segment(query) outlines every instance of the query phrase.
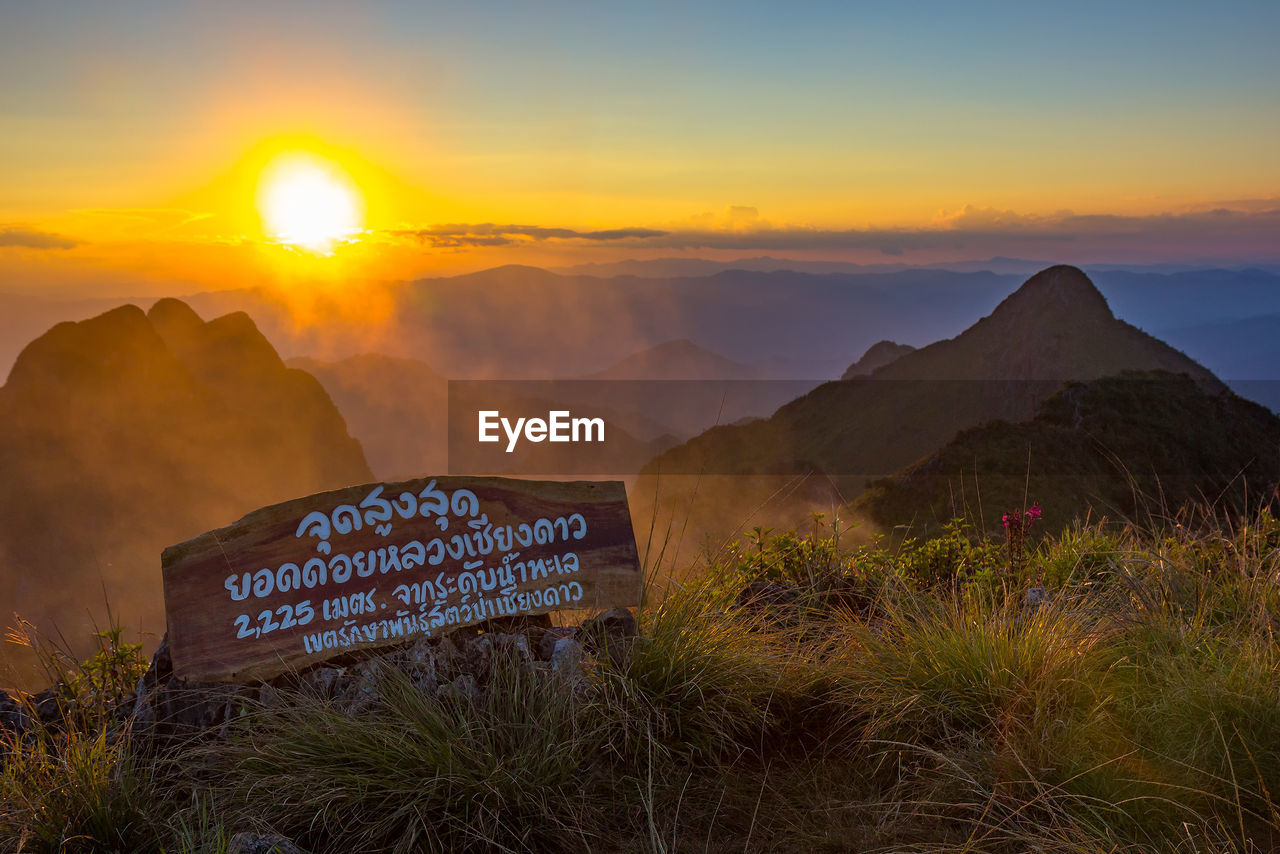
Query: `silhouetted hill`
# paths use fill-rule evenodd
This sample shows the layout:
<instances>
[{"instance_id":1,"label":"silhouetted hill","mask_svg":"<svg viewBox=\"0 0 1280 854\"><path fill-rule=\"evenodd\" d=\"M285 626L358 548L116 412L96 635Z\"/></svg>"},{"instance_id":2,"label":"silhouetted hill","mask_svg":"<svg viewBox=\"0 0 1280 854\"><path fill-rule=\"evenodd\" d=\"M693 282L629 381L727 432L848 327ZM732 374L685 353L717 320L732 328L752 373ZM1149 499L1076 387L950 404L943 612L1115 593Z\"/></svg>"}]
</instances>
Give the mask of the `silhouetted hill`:
<instances>
[{"instance_id":1,"label":"silhouetted hill","mask_svg":"<svg viewBox=\"0 0 1280 854\"><path fill-rule=\"evenodd\" d=\"M1083 272L1074 267L1058 266L1039 272L964 333L906 354L867 377L826 383L781 408L768 421L712 429L654 460L647 471L761 474L816 470L832 475L885 475L939 448L960 430L997 418L1018 421L1032 417L1039 404L1065 381L1094 379L1130 370L1159 370L1187 374L1216 392L1223 386L1212 374L1186 356L1113 316L1105 300Z\"/></svg>"},{"instance_id":2,"label":"silhouetted hill","mask_svg":"<svg viewBox=\"0 0 1280 854\"><path fill-rule=\"evenodd\" d=\"M1145 513L1175 512L1189 502L1213 504L1221 510L1243 510L1248 501L1268 500L1280 475L1280 419L1264 407L1224 390L1213 391L1186 376L1151 371L1070 384L1043 402L1034 419L1020 423L997 421L963 431L935 453L894 476L872 483L855 506L882 527L907 526L925 535L954 517L980 518L986 530L999 530L1002 514L1040 502L1045 528L1059 528L1090 513L1146 521Z\"/></svg>"},{"instance_id":3,"label":"silhouetted hill","mask_svg":"<svg viewBox=\"0 0 1280 854\"><path fill-rule=\"evenodd\" d=\"M916 349L910 345L900 344L887 340L882 340L873 345L856 361L844 372L840 379L847 380L855 377L868 375Z\"/></svg>"},{"instance_id":4,"label":"silhouetted hill","mask_svg":"<svg viewBox=\"0 0 1280 854\"><path fill-rule=\"evenodd\" d=\"M373 479L357 442L348 435L342 416L314 377L286 366L245 314L234 314L205 323L179 300L161 300L148 313L128 304L87 320L57 324L22 350L0 395L0 543L0 611L72 627L91 609L101 614L104 590L116 614L157 633L163 629L159 559L162 548L227 523L264 504Z\"/></svg>"}]
</instances>

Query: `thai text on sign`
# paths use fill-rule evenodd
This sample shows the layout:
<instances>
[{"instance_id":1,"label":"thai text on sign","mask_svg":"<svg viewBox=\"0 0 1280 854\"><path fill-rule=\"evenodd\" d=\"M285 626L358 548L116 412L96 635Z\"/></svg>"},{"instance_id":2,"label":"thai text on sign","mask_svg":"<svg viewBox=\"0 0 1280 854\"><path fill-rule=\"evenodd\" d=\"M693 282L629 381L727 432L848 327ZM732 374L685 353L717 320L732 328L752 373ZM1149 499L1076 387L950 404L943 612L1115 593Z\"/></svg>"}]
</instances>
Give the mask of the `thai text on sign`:
<instances>
[{"instance_id":1,"label":"thai text on sign","mask_svg":"<svg viewBox=\"0 0 1280 854\"><path fill-rule=\"evenodd\" d=\"M346 488L262 508L233 524L164 550L162 561L170 648L177 676L202 681L242 681L265 678L352 651L386 646L495 618L534 615L561 609L602 609L640 604L641 574L623 485L619 482L557 482L486 478L440 477Z\"/></svg>"}]
</instances>

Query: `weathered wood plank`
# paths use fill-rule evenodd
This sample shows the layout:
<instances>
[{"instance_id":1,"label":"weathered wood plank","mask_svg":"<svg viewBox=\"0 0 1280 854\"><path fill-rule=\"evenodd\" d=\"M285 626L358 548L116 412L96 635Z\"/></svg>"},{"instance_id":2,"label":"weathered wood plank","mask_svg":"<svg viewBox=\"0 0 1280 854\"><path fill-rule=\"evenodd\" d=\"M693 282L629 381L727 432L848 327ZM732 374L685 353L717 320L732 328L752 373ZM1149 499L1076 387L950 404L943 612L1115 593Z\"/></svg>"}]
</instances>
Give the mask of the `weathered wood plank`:
<instances>
[{"instance_id":1,"label":"weathered wood plank","mask_svg":"<svg viewBox=\"0 0 1280 854\"><path fill-rule=\"evenodd\" d=\"M638 605L643 581L622 482L557 482L488 478L440 477L345 488L262 508L235 523L164 550L162 561L169 640L176 675L199 681L243 681L264 679L351 651L381 647L502 616L543 614L560 608L601 609Z\"/></svg>"}]
</instances>

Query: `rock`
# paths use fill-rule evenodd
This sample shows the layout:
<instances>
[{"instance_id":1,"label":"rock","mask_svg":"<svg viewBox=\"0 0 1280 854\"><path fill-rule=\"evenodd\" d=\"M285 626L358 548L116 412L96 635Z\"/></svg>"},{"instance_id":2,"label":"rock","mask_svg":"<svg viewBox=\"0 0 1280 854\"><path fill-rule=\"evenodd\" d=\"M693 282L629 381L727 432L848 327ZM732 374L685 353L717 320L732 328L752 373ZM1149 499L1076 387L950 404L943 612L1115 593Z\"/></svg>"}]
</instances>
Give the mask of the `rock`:
<instances>
[{"instance_id":1,"label":"rock","mask_svg":"<svg viewBox=\"0 0 1280 854\"><path fill-rule=\"evenodd\" d=\"M404 669L416 689L425 695L434 695L438 686L438 679L435 653L429 640L425 638L418 641L405 651L404 660Z\"/></svg>"},{"instance_id":2,"label":"rock","mask_svg":"<svg viewBox=\"0 0 1280 854\"><path fill-rule=\"evenodd\" d=\"M1025 593L1022 604L1024 609L1033 611L1037 609L1042 605L1048 603L1049 599L1048 592L1045 587L1037 585L1030 588Z\"/></svg>"},{"instance_id":3,"label":"rock","mask_svg":"<svg viewBox=\"0 0 1280 854\"><path fill-rule=\"evenodd\" d=\"M350 669L348 674L350 678L340 700L343 710L349 717L353 717L371 708L381 700L379 686L382 664L380 659L374 658L359 663Z\"/></svg>"},{"instance_id":4,"label":"rock","mask_svg":"<svg viewBox=\"0 0 1280 854\"><path fill-rule=\"evenodd\" d=\"M577 627L554 627L543 632L536 645L538 659L542 661L551 661L556 647L560 640L574 637L577 632Z\"/></svg>"},{"instance_id":5,"label":"rock","mask_svg":"<svg viewBox=\"0 0 1280 854\"><path fill-rule=\"evenodd\" d=\"M157 717L153 702L152 692L145 688L144 682L141 678L135 691L135 698L132 715L133 725L133 732L137 735L146 735L151 733L154 729L157 721Z\"/></svg>"},{"instance_id":6,"label":"rock","mask_svg":"<svg viewBox=\"0 0 1280 854\"><path fill-rule=\"evenodd\" d=\"M493 618L479 625L485 633L502 634L517 634L528 635L538 630L543 630L551 628L551 618L549 614L540 615L503 617Z\"/></svg>"},{"instance_id":7,"label":"rock","mask_svg":"<svg viewBox=\"0 0 1280 854\"><path fill-rule=\"evenodd\" d=\"M157 690L160 685L167 683L172 675L172 661L166 632L157 648L146 671L140 679L136 688L133 709L133 725L135 734L148 734L158 722L154 703Z\"/></svg>"},{"instance_id":8,"label":"rock","mask_svg":"<svg viewBox=\"0 0 1280 854\"><path fill-rule=\"evenodd\" d=\"M31 706L35 713L36 719L42 724L48 726L59 726L64 722L65 714L64 704L60 698L62 691L62 682L58 685L41 691L31 697Z\"/></svg>"},{"instance_id":9,"label":"rock","mask_svg":"<svg viewBox=\"0 0 1280 854\"><path fill-rule=\"evenodd\" d=\"M0 691L0 730L21 734L31 727L33 722L23 702L16 700L4 691Z\"/></svg>"},{"instance_id":10,"label":"rock","mask_svg":"<svg viewBox=\"0 0 1280 854\"><path fill-rule=\"evenodd\" d=\"M487 681L491 669L494 652L493 636L486 634L476 637L467 644L463 651L464 674L472 676L476 681L482 683Z\"/></svg>"},{"instance_id":11,"label":"rock","mask_svg":"<svg viewBox=\"0 0 1280 854\"><path fill-rule=\"evenodd\" d=\"M228 843L227 854L307 854L288 839L277 834L246 833L242 832L233 835Z\"/></svg>"},{"instance_id":12,"label":"rock","mask_svg":"<svg viewBox=\"0 0 1280 854\"><path fill-rule=\"evenodd\" d=\"M452 700L463 702L478 703L482 698L475 678L470 674L463 674L452 682L440 686L437 690L437 697L442 700Z\"/></svg>"},{"instance_id":13,"label":"rock","mask_svg":"<svg viewBox=\"0 0 1280 854\"><path fill-rule=\"evenodd\" d=\"M166 634L153 656L147 670L139 680L132 705L133 729L135 734L144 736L185 734L217 729L219 736L224 737L232 720L239 716L244 700L260 696L259 687L233 683L189 683L173 675L172 659Z\"/></svg>"},{"instance_id":14,"label":"rock","mask_svg":"<svg viewBox=\"0 0 1280 854\"><path fill-rule=\"evenodd\" d=\"M342 691L342 683L345 677L345 671L340 668L320 666L311 669L302 675L299 687L305 691L309 691L319 698L332 699L339 695Z\"/></svg>"},{"instance_id":15,"label":"rock","mask_svg":"<svg viewBox=\"0 0 1280 854\"><path fill-rule=\"evenodd\" d=\"M486 636L491 638L494 656L504 656L512 662L522 665L529 664L534 660L527 637L522 634L513 634L495 633Z\"/></svg>"},{"instance_id":16,"label":"rock","mask_svg":"<svg viewBox=\"0 0 1280 854\"><path fill-rule=\"evenodd\" d=\"M277 686L270 683L263 683L258 687L257 700L258 705L264 708L271 709L278 709L284 707L286 700L285 696Z\"/></svg>"},{"instance_id":17,"label":"rock","mask_svg":"<svg viewBox=\"0 0 1280 854\"><path fill-rule=\"evenodd\" d=\"M452 636L443 636L434 647L436 666L437 678L440 683L450 681L462 673L464 669L464 656Z\"/></svg>"},{"instance_id":18,"label":"rock","mask_svg":"<svg viewBox=\"0 0 1280 854\"><path fill-rule=\"evenodd\" d=\"M162 638L142 679L143 684L152 688L168 680L173 674L172 658L166 632Z\"/></svg>"},{"instance_id":19,"label":"rock","mask_svg":"<svg viewBox=\"0 0 1280 854\"><path fill-rule=\"evenodd\" d=\"M629 609L618 608L609 610L584 622L578 630L575 636L585 650L597 655L607 653L612 663L616 666L620 665L629 655L634 638L638 635L638 624Z\"/></svg>"},{"instance_id":20,"label":"rock","mask_svg":"<svg viewBox=\"0 0 1280 854\"><path fill-rule=\"evenodd\" d=\"M569 637L562 637L556 643L552 654L550 658L552 671L566 677L581 676L581 671L583 655L583 648L577 641Z\"/></svg>"},{"instance_id":21,"label":"rock","mask_svg":"<svg viewBox=\"0 0 1280 854\"><path fill-rule=\"evenodd\" d=\"M165 685L157 692L155 706L157 729L168 734L203 732L217 728L219 737L225 737L230 724L242 711L243 701L257 694L257 688L234 683L189 683L172 676Z\"/></svg>"}]
</instances>

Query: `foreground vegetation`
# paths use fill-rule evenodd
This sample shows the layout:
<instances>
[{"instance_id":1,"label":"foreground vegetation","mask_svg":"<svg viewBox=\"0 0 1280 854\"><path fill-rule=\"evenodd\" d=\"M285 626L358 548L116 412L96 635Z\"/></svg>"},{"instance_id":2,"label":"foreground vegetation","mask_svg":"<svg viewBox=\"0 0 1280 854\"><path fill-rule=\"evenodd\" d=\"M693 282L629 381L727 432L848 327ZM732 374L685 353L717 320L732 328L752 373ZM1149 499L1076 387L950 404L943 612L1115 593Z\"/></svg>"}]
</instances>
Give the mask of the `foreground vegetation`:
<instances>
[{"instance_id":1,"label":"foreground vegetation","mask_svg":"<svg viewBox=\"0 0 1280 854\"><path fill-rule=\"evenodd\" d=\"M1246 525L1204 519L1158 522L1145 529L1102 523L1039 539L1036 515L1011 511L1002 537L984 538L957 522L935 539L844 547L830 526L799 534L761 530L712 556L706 572L640 612L641 636L625 655L587 659L585 680L576 687L500 658L489 690L479 702L428 698L397 673L386 673L376 703L353 717L310 695L250 707L229 734L174 743L143 742L105 711L112 690L123 696L139 662L115 634L67 690L85 694L76 720L6 741L0 780L0 848L12 851L226 851L233 830L278 832L309 851L889 851L1238 852L1272 850L1280 840L1280 591L1280 524L1265 513Z\"/></svg>"}]
</instances>

